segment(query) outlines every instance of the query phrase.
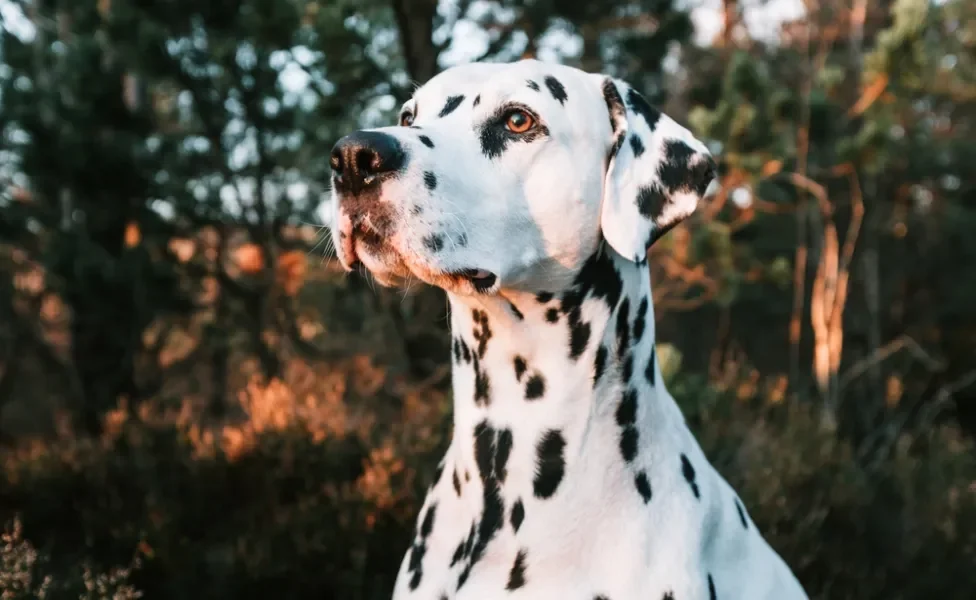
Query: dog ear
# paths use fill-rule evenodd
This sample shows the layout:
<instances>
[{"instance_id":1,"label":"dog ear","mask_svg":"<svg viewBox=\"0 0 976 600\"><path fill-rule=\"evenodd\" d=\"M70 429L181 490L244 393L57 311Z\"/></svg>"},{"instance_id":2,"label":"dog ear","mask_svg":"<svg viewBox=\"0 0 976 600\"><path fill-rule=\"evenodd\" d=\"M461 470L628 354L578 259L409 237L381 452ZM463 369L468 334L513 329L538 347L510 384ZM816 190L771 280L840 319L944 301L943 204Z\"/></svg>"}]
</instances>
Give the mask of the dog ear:
<instances>
[{"instance_id":1,"label":"dog ear","mask_svg":"<svg viewBox=\"0 0 976 600\"><path fill-rule=\"evenodd\" d=\"M605 179L601 212L601 230L608 244L621 255L638 263L646 260L647 249L665 233L692 214L715 175L715 165L707 148L686 129L650 105L641 94L624 82L601 75L602 94L608 108L613 137Z\"/></svg>"}]
</instances>

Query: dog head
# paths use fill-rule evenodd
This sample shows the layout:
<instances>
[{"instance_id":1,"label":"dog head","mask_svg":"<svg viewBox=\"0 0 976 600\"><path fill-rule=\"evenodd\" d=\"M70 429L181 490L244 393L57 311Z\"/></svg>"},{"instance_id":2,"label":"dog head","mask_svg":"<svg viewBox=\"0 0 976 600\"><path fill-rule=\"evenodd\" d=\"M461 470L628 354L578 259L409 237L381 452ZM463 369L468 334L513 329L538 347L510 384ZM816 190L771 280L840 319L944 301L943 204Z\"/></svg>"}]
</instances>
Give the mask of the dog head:
<instances>
[{"instance_id":1,"label":"dog head","mask_svg":"<svg viewBox=\"0 0 976 600\"><path fill-rule=\"evenodd\" d=\"M649 105L637 91L621 81L559 65L525 60L509 64L476 63L451 68L434 77L403 105L398 126L359 131L340 139L330 157L333 174L332 233L341 265L350 270L359 261L385 286L411 276L458 294L493 293L502 288L527 291L562 289L603 241L628 261L643 262L649 245L694 211L716 171L707 149L689 131Z\"/></svg>"}]
</instances>

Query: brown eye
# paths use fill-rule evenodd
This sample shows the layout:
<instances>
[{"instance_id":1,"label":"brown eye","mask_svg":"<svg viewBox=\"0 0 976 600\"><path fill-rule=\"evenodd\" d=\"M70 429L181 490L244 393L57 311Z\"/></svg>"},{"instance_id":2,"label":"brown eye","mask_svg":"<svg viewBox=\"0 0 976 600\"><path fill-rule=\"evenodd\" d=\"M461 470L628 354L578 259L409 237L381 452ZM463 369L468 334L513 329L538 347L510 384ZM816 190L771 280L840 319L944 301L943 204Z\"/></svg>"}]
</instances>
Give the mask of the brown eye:
<instances>
[{"instance_id":1,"label":"brown eye","mask_svg":"<svg viewBox=\"0 0 976 600\"><path fill-rule=\"evenodd\" d=\"M400 126L407 127L412 125L414 120L414 115L411 113L403 113L400 118Z\"/></svg>"},{"instance_id":2,"label":"brown eye","mask_svg":"<svg viewBox=\"0 0 976 600\"><path fill-rule=\"evenodd\" d=\"M510 113L506 121L506 128L513 133L520 134L529 131L535 124L534 119L527 113L521 110L517 110Z\"/></svg>"}]
</instances>

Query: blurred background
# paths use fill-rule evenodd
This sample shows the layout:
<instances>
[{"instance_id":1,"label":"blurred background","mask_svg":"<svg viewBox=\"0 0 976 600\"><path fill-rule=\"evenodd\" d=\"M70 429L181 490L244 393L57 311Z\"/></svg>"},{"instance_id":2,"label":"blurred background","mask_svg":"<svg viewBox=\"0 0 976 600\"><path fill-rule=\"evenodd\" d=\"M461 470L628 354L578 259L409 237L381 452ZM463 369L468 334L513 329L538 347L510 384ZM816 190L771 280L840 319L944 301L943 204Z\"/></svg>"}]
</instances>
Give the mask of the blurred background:
<instances>
[{"instance_id":1,"label":"blurred background","mask_svg":"<svg viewBox=\"0 0 976 600\"><path fill-rule=\"evenodd\" d=\"M436 289L388 290L338 269L325 238L329 149L340 136L356 127L393 123L397 106L421 83L453 63L535 57L619 75L709 143L720 163L720 187L692 219L655 245L651 261L662 369L708 456L740 493L756 522L816 599L973 599L976 595L976 3L966 0L601 0L156 0L0 0L0 598L387 599L425 489L451 433L446 299Z\"/></svg>"}]
</instances>

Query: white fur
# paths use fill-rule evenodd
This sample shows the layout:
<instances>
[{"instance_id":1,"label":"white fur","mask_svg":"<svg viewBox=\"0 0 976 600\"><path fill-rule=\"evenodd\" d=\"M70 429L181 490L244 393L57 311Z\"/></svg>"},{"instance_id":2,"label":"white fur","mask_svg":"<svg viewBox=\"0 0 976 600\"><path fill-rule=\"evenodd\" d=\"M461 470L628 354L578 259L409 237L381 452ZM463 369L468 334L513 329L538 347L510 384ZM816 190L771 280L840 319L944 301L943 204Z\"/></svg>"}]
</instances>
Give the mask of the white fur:
<instances>
[{"instance_id":1,"label":"white fur","mask_svg":"<svg viewBox=\"0 0 976 600\"><path fill-rule=\"evenodd\" d=\"M681 138L705 160L708 152L688 131L664 116L653 132L627 114L628 131L646 138L642 157L620 153L607 160L614 136L599 77L559 65L525 61L512 64L473 64L447 70L420 88L406 106L421 129L383 128L406 147L410 157L404 174L384 184L381 197L398 216L393 230L384 232L389 252L380 256L357 247L360 259L382 283L408 275L445 287L452 307L452 335L476 352L474 311L484 311L492 333L478 366L490 379L490 404L476 400L475 371L470 361L454 360L454 437L419 515L414 547L423 547L422 560L407 552L393 595L394 600L454 598L472 600L507 598L645 600L709 600L709 576L718 599L789 600L807 598L794 576L748 519L744 528L736 508L737 495L707 461L664 383L654 359L654 310L648 301L643 336L618 349L617 312L625 298L629 306L628 331L637 332L637 306L652 295L642 245L651 230L687 217L699 202L696 193L677 189L657 222L649 222L632 207L634 188L654 181L664 140ZM483 485L476 462L474 431L480 422L511 433L512 445L499 495L504 505L503 521L460 586L465 559L451 567L452 557L484 515ZM561 311L555 324L545 318L572 285L583 263L600 251L621 281L621 302L614 306L590 294L579 307L579 320L589 328L588 342L577 358L568 353L571 315ZM513 143L493 161L483 155L476 128L500 104L518 100L537 111L551 135L528 143ZM538 471L537 444L547 430L559 430L564 440L564 474L551 498L538 498L533 490ZM623 460L617 411L627 385L638 391L636 458ZM486 295L446 283L439 273L475 268L498 274L497 289ZM526 400L526 379L536 372L545 379L543 398ZM507 590L517 554L525 551L524 585ZM568 99L561 105L543 84L548 74L564 85ZM467 98L453 113L437 117L447 97L462 94ZM694 467L699 499L682 473L682 453ZM635 489L635 475L643 472L653 493L647 503ZM607 348L606 368L594 387L595 360L600 347ZM433 233L444 237L444 248L433 253L422 240ZM516 533L511 514L517 500L523 503L525 517ZM424 187L423 173L434 172L439 182L433 193ZM336 195L334 224L343 222L343 197ZM628 354L635 374L626 382L620 374ZM512 364L516 355L525 361L527 371L519 378ZM432 150L417 140L422 133L434 142ZM643 375L647 364L654 370L654 385ZM547 303L536 298L539 291L555 294ZM461 494L455 491L454 474L461 482ZM420 563L420 578L410 562ZM464 234L466 245L453 243ZM424 536L424 519L432 525Z\"/></svg>"}]
</instances>

